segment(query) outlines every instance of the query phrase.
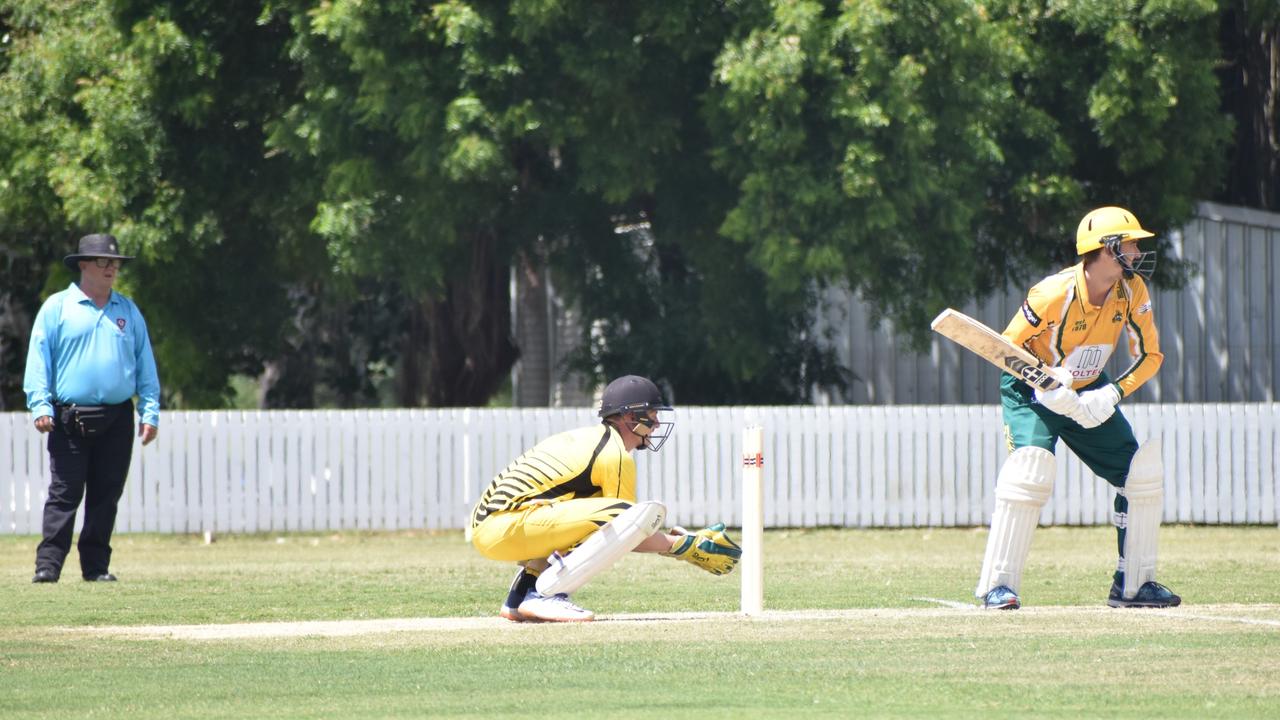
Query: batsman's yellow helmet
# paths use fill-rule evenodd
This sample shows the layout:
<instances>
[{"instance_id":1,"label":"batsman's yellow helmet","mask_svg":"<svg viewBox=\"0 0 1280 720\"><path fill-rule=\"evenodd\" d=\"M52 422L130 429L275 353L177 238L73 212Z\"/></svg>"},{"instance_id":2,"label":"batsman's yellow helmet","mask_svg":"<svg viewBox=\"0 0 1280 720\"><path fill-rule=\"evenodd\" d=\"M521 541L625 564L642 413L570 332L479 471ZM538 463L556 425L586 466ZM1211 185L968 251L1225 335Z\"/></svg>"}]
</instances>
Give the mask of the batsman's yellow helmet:
<instances>
[{"instance_id":1,"label":"batsman's yellow helmet","mask_svg":"<svg viewBox=\"0 0 1280 720\"><path fill-rule=\"evenodd\" d=\"M1144 238L1154 237L1154 234L1142 228L1136 217L1129 211L1120 207L1109 206L1096 209L1088 213L1079 224L1076 237L1077 254L1082 255L1102 247L1104 238L1120 235L1126 240L1136 240Z\"/></svg>"}]
</instances>

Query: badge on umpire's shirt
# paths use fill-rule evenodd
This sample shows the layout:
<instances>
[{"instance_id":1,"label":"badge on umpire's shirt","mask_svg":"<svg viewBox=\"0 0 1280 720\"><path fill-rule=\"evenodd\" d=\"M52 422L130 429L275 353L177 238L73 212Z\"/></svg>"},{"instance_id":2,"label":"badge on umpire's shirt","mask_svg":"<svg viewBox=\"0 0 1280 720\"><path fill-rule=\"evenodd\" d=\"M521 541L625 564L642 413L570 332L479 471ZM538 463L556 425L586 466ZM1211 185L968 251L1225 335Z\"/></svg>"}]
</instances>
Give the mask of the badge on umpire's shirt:
<instances>
[{"instance_id":1,"label":"badge on umpire's shirt","mask_svg":"<svg viewBox=\"0 0 1280 720\"><path fill-rule=\"evenodd\" d=\"M125 330L126 322L125 318L122 317L115 320L118 327L122 332Z\"/></svg>"}]
</instances>

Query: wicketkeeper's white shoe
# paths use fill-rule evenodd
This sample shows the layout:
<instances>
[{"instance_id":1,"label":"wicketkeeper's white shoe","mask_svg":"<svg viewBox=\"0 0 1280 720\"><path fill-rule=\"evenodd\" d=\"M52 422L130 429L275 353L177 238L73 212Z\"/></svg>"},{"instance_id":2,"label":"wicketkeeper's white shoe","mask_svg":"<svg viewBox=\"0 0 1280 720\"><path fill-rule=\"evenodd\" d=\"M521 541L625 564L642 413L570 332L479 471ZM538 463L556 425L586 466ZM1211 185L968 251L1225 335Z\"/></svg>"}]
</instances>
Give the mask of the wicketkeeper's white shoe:
<instances>
[{"instance_id":1,"label":"wicketkeeper's white shoe","mask_svg":"<svg viewBox=\"0 0 1280 720\"><path fill-rule=\"evenodd\" d=\"M593 612L585 609L571 602L567 594L558 594L550 596L543 596L535 590L531 590L519 606L518 611L523 618L540 620L546 622L581 622L592 621L595 617Z\"/></svg>"}]
</instances>

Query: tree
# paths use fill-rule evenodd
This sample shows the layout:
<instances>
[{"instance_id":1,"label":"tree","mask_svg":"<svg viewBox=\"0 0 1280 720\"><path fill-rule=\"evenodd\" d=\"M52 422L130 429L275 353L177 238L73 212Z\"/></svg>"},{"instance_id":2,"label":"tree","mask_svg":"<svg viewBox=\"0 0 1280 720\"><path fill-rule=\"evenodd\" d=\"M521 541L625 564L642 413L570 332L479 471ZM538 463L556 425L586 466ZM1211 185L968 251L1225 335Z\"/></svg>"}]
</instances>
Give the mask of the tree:
<instances>
[{"instance_id":1,"label":"tree","mask_svg":"<svg viewBox=\"0 0 1280 720\"><path fill-rule=\"evenodd\" d=\"M140 297L150 324L168 401L199 407L222 404L228 393L227 377L234 372L257 372L263 352L271 352L282 317L288 314L281 283L276 281L277 239L290 237L288 224L273 221L290 210L276 191L292 176L282 160L265 159L255 135L255 104L279 103L281 74L269 63L272 27L256 25L256 16L213 12L192 22L202 29L193 39L172 19L184 8L160 5L153 14L138 14L134 3L11 3L16 48L0 86L11 122L7 122L14 181L21 184L13 217L46 225L52 235L43 268L58 267L49 257L65 254L80 234L112 231L139 260L122 276L122 290ZM226 37L254 38L264 42L230 43Z\"/></svg>"},{"instance_id":2,"label":"tree","mask_svg":"<svg viewBox=\"0 0 1280 720\"><path fill-rule=\"evenodd\" d=\"M74 3L7 2L0 5L0 372L0 409L24 409L22 383L31 323L44 297L65 287L73 277L62 267L61 258L73 250L77 230L93 224L100 216L96 208L113 200L95 187L86 168L76 165L74 158L89 157L100 150L104 137L87 133L89 105L96 99L92 88L83 79L95 67L94 52L99 43L109 42L101 26L103 15L99 9ZM47 15L60 12L62 22L46 25Z\"/></svg>"},{"instance_id":3,"label":"tree","mask_svg":"<svg viewBox=\"0 0 1280 720\"><path fill-rule=\"evenodd\" d=\"M790 308L775 320L759 302L727 306L704 299L702 268L688 272L682 239L715 242L714 185L693 189L687 178L711 178L705 153L708 138L693 101L707 84L725 9L672 2L613 7L589 2L526 3L361 4L337 2L314 12L304 5L291 8L297 40L293 55L304 59L308 98L278 126L273 142L296 157L311 158L326 183L314 228L326 238L343 274L375 276L407 290L410 330L399 356L401 403L481 403L503 379L515 357L507 324L509 269L518 256L556 267L561 287L588 307L604 342L590 345L579 367L603 374L644 371L723 400L744 380L732 374L747 366L757 385L779 399L808 391L806 382L783 383L754 367L767 363L781 375L800 377L801 367L792 358L813 356L814 343L788 333L812 313L809 308ZM759 327L776 326L772 340L709 353L696 371L681 351L680 337L701 341L736 324L747 338ZM664 231L647 235L666 259L638 275L630 265L635 248L615 229L648 218ZM705 204L659 201L684 191L703 193ZM759 272L743 267L744 277L721 273L735 287L747 286ZM680 324L660 327L649 320L670 313ZM721 300L753 297L720 287ZM731 320L711 326L698 322L713 315ZM786 352L751 352L758 347L786 348ZM729 383L709 382L728 371ZM725 266L711 258L712 271Z\"/></svg>"},{"instance_id":4,"label":"tree","mask_svg":"<svg viewBox=\"0 0 1280 720\"><path fill-rule=\"evenodd\" d=\"M1129 204L1154 227L1168 227L1189 217L1195 199L1212 190L1221 172L1220 156L1227 137L1214 92L1212 33L1205 28L1213 5L1189 0L1142 9L1137 3L1081 4L1010 2L980 6L956 2L773 3L768 21L753 19L738 29L717 62L717 98L713 105L717 165L741 191L722 228L770 278L771 293L799 292L810 281L847 281L901 327L923 337L928 320L939 308L983 295L1043 264L1044 257L1068 260L1075 223L1090 205Z\"/></svg>"},{"instance_id":5,"label":"tree","mask_svg":"<svg viewBox=\"0 0 1280 720\"><path fill-rule=\"evenodd\" d=\"M213 4L183 0L104 0L94 3L0 0L0 15L13 38L0 57L2 179L16 190L0 199L6 264L33 268L42 287L68 241L84 231L110 229L141 256L125 278L147 312L170 401L198 407L226 403L232 373L261 376L264 404L297 407L375 402L380 380L394 380L397 405L482 405L506 377L517 353L509 325L511 267L547 266L587 320L577 369L599 378L636 371L666 382L680 402L795 402L848 376L812 329L820 291L837 282L858 291L886 317L923 337L929 316L1044 267L1045 257L1068 261L1075 222L1091 205L1125 203L1155 228L1174 227L1219 186L1230 125L1218 109L1212 1L1062 3L1045 0L916 0L597 3L584 0L343 0ZM15 282L19 311L30 315L37 300Z\"/></svg>"}]
</instances>

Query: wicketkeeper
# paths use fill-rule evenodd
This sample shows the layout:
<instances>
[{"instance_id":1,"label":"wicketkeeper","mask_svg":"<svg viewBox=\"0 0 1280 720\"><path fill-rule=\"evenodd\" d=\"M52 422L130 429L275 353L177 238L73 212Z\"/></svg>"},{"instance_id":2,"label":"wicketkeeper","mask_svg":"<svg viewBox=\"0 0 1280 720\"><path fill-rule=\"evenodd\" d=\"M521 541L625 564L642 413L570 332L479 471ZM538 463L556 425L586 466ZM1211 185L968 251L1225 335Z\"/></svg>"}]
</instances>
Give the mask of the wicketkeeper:
<instances>
[{"instance_id":1,"label":"wicketkeeper","mask_svg":"<svg viewBox=\"0 0 1280 720\"><path fill-rule=\"evenodd\" d=\"M591 621L595 614L571 602L570 594L629 552L654 552L687 561L717 576L730 572L740 560L741 550L726 534L723 523L690 534L679 527L664 533L665 506L655 501L636 502L636 466L630 453L638 448L656 451L665 443L674 425L667 415L673 412L654 383L640 376L625 376L612 381L604 391L599 412L603 423L558 434L539 442L502 471L483 492L471 515L472 544L486 557L521 565L499 614L510 621Z\"/></svg>"},{"instance_id":2,"label":"wicketkeeper","mask_svg":"<svg viewBox=\"0 0 1280 720\"><path fill-rule=\"evenodd\" d=\"M1062 387L1052 391L1037 390L1008 374L1002 375L1001 394L1004 427L1010 454L997 479L996 501L983 567L976 593L985 608L1018 609L1021 575L1041 509L1051 495L1057 464L1053 453L1059 437L1093 472L1117 488L1113 515L1117 531L1119 558L1107 602L1111 607L1166 607L1179 605L1181 598L1155 580L1158 529L1162 518L1163 471L1158 438L1139 446L1131 427L1116 405L1157 373L1162 360L1147 283L1155 266L1155 251L1139 252L1137 240L1153 237L1128 210L1117 207L1104 207L1089 212L1078 226L1075 245L1081 262L1035 284L1002 335L1027 349L1049 365ZM1133 364L1114 381L1103 371L1123 331L1127 333Z\"/></svg>"}]
</instances>

